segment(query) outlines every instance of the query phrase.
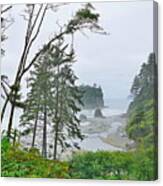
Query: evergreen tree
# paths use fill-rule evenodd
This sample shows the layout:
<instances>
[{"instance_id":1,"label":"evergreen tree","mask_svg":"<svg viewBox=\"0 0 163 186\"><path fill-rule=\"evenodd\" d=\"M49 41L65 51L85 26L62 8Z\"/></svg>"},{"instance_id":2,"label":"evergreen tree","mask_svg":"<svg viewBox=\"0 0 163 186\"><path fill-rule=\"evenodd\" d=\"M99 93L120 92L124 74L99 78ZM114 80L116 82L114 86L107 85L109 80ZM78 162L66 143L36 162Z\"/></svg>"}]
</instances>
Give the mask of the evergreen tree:
<instances>
[{"instance_id":1,"label":"evergreen tree","mask_svg":"<svg viewBox=\"0 0 163 186\"><path fill-rule=\"evenodd\" d=\"M53 120L54 142L54 151L53 158L56 159L58 150L58 144L60 147L62 152L67 148L65 147L69 147L73 144L68 144L67 140L69 140L72 138L78 138L83 139L83 135L82 137L79 126L80 122L78 118L77 117L77 112L79 112L82 104L81 98L82 94L78 87L75 85L77 78L75 75L73 69L72 71L72 66L75 61L74 60L74 53L73 49L70 53L67 54L66 50L68 47L67 45L62 47L62 44L59 44L58 48L56 48L54 54L52 52L52 59L55 71L55 77L53 80L53 87L55 87L55 93L53 96L54 104L53 102L54 108Z\"/></svg>"},{"instance_id":2,"label":"evergreen tree","mask_svg":"<svg viewBox=\"0 0 163 186\"><path fill-rule=\"evenodd\" d=\"M31 70L31 77L29 80L30 91L27 95L26 106L24 110L24 113L21 118L21 125L26 128L24 132L28 132L33 131L32 147L34 146L35 142L37 127L38 122L42 124L43 132L42 154L45 158L47 155L47 124L51 123L54 135L54 159L58 158L57 157L58 147L59 145L62 152L68 147L72 146L72 144L68 144L67 140L74 138L78 138L82 139L83 137L80 131L79 124L81 123L77 117L77 111L79 113L82 102L81 100L82 94L78 87L75 84L77 79L72 68L73 63L75 62L74 57L74 51L67 52L68 50L68 45L63 46L63 41L60 40L56 45L52 45L46 53L40 57L38 61L35 63L33 72Z\"/></svg>"},{"instance_id":3,"label":"evergreen tree","mask_svg":"<svg viewBox=\"0 0 163 186\"><path fill-rule=\"evenodd\" d=\"M48 115L50 112L52 106L51 104L52 94L51 89L52 91L52 84L51 79L52 73L50 70L51 67L49 61L47 54L46 52L45 54L41 56L35 64L34 66L34 70L29 74L31 74L31 78L29 80L29 87L31 87L30 91L27 95L27 99L25 103L26 105L24 112L21 118L21 126L25 126L26 127L25 134L27 131L27 133L31 131L32 128L33 134L32 143L32 147L34 147L35 143L36 134L38 121L41 122L43 130L42 147L42 154L45 158L47 155L47 125Z\"/></svg>"},{"instance_id":4,"label":"evergreen tree","mask_svg":"<svg viewBox=\"0 0 163 186\"><path fill-rule=\"evenodd\" d=\"M158 90L157 83L157 67L156 58L154 53L151 53L148 58L148 62L143 64L139 73L135 78L131 91L133 95L133 99L134 98L132 102L129 106L128 113L128 120L127 131L129 135L130 138L134 139L137 144L137 146L138 150L146 153L146 161L151 162L152 162L150 173L151 172L153 178L157 178L157 160L157 153L158 155L157 149L158 141L157 136L158 130L157 125L158 123L157 112L157 95L158 97L157 88ZM150 164L149 162L148 165Z\"/></svg>"},{"instance_id":5,"label":"evergreen tree","mask_svg":"<svg viewBox=\"0 0 163 186\"><path fill-rule=\"evenodd\" d=\"M128 111L129 119L128 126L128 130L129 136L135 140L139 143L140 141L146 143L146 147L150 147L152 142L154 146L155 144L155 139L157 123L157 66L155 58L155 54L151 53L148 58L148 62L143 64L139 73L135 78L131 89L131 93L133 94L133 101L130 105Z\"/></svg>"}]
</instances>

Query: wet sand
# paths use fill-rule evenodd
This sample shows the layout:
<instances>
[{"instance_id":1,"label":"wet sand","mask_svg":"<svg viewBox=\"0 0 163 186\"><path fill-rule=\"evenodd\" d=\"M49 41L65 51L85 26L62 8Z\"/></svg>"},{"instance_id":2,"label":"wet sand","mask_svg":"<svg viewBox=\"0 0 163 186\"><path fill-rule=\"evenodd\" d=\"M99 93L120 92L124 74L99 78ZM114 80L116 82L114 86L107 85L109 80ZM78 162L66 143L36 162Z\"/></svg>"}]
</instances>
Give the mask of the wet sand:
<instances>
[{"instance_id":1,"label":"wet sand","mask_svg":"<svg viewBox=\"0 0 163 186\"><path fill-rule=\"evenodd\" d=\"M123 115L112 115L114 116L110 116L103 118L89 118L83 122L81 122L81 126L80 126L82 134L86 135L83 141L76 139L72 140L79 145L80 149L80 150L73 148L69 148L63 153L58 155L62 160L71 158L72 153L79 151L90 151L95 152L100 150L105 151L126 151L129 149L126 147L134 142L128 138L127 135L125 131L126 123L127 118ZM48 128L48 156L49 160L52 157L53 149L51 144L53 144L53 136L51 135L50 128ZM31 136L26 136L21 138L21 143L25 145L22 146L29 147L31 144ZM39 131L39 136L37 136L36 141L37 143L36 148L37 148L41 149L42 141L42 130ZM66 141L70 143L72 142L70 141Z\"/></svg>"},{"instance_id":2,"label":"wet sand","mask_svg":"<svg viewBox=\"0 0 163 186\"><path fill-rule=\"evenodd\" d=\"M115 116L111 116L103 118L95 118L87 119L85 123L84 121L81 126L82 133L83 132L86 136L87 137L85 140L90 143L90 147L88 147L88 150L90 150L92 145L92 149L93 150L94 145L98 145L96 149L98 149L99 140L105 144L100 144L99 150L103 150L104 149L110 151L117 150L121 150L126 151L128 146L128 145L133 143L133 141L129 139L126 133L125 129L127 121L126 116L124 115L113 115ZM109 146L104 148L101 146L105 146L106 143L110 145L110 149ZM84 143L85 145L87 144L82 142L81 144L84 148ZM92 139L92 144L91 143L91 137ZM83 149L87 150L86 148Z\"/></svg>"}]
</instances>

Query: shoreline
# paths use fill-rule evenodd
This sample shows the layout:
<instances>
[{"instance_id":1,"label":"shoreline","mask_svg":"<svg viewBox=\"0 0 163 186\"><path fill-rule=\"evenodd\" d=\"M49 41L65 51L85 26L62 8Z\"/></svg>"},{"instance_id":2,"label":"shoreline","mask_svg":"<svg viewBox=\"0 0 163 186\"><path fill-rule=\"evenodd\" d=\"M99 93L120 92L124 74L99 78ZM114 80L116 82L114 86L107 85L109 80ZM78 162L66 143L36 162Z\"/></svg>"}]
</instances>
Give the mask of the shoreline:
<instances>
[{"instance_id":1,"label":"shoreline","mask_svg":"<svg viewBox=\"0 0 163 186\"><path fill-rule=\"evenodd\" d=\"M126 113L121 113L123 114L119 114L106 117L102 118L90 118L85 121L87 124L81 126L81 129L83 133L87 134L87 137L90 138L94 135L100 139L103 143L108 144L112 146L117 148L121 148L122 150L126 151L128 146L131 144L133 144L133 140L129 139L125 130L125 129L127 122L127 117ZM108 150L109 152L109 149Z\"/></svg>"}]
</instances>

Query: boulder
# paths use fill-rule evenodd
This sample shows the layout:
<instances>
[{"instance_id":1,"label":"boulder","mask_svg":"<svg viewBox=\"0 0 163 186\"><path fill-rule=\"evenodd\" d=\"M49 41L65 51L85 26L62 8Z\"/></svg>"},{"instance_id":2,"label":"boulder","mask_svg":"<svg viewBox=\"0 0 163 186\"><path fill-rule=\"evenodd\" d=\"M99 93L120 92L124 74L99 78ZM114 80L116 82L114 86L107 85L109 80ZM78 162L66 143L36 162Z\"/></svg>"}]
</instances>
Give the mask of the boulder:
<instances>
[{"instance_id":1,"label":"boulder","mask_svg":"<svg viewBox=\"0 0 163 186\"><path fill-rule=\"evenodd\" d=\"M79 118L81 122L82 121L83 122L87 120L87 116L83 114L80 114Z\"/></svg>"},{"instance_id":2,"label":"boulder","mask_svg":"<svg viewBox=\"0 0 163 186\"><path fill-rule=\"evenodd\" d=\"M104 117L100 108L97 108L94 113L94 117L97 118L104 118Z\"/></svg>"}]
</instances>

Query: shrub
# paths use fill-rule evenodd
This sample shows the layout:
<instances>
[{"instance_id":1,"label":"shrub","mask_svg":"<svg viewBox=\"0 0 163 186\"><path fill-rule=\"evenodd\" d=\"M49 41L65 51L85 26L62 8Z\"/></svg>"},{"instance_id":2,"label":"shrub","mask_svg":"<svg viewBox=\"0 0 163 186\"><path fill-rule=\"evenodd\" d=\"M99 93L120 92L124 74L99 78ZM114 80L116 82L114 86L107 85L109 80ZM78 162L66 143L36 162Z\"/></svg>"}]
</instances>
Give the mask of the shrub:
<instances>
[{"instance_id":1,"label":"shrub","mask_svg":"<svg viewBox=\"0 0 163 186\"><path fill-rule=\"evenodd\" d=\"M13 146L11 145L7 139L8 138L3 138L1 143L2 149L2 165L1 176L4 177L26 177L31 178L29 177L38 178L69 178L68 171L68 163L51 160L43 159L40 155L37 149L30 149L29 151L25 151L20 149L19 145Z\"/></svg>"}]
</instances>

